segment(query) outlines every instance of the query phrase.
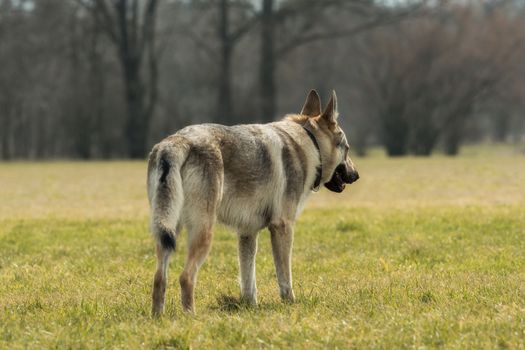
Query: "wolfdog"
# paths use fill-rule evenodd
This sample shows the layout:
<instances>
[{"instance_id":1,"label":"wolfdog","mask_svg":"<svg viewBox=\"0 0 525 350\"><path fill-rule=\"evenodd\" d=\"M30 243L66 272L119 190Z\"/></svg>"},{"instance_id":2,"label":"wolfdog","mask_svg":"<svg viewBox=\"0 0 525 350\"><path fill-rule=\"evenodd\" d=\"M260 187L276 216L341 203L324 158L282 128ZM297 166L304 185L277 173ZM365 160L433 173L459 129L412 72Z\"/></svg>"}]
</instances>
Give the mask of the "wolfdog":
<instances>
[{"instance_id":1,"label":"wolfdog","mask_svg":"<svg viewBox=\"0 0 525 350\"><path fill-rule=\"evenodd\" d=\"M270 230L272 250L281 300L293 302L291 259L294 223L310 193L318 190L322 184L331 191L342 192L346 186L360 178L348 154L349 147L345 134L338 124L337 98L334 90L325 110L321 112L320 97L314 89L309 94L300 114L285 116L283 120L266 124L226 126L215 124L200 124L186 127L154 146L149 157L147 186L151 212L151 228L156 244L157 264L152 293L152 315L157 316L163 312L169 259L182 228L186 226L188 233L188 256L180 279L182 306L185 311L194 312L194 291L198 271L210 251L213 226L216 220L235 229L238 235L241 300L249 304L257 304L255 265L258 232L266 227Z\"/></svg>"}]
</instances>

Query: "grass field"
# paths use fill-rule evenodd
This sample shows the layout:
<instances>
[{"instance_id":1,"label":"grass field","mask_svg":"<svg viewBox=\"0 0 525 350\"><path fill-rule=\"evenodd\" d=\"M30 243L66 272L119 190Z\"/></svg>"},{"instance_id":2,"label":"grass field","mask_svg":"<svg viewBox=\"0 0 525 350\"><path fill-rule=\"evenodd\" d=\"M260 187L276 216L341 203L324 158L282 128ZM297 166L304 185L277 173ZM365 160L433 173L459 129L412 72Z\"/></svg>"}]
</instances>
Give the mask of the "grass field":
<instances>
[{"instance_id":1,"label":"grass field","mask_svg":"<svg viewBox=\"0 0 525 350\"><path fill-rule=\"evenodd\" d=\"M212 251L200 274L196 294L197 316L182 314L177 277L182 267L186 242L183 238L171 263L166 313L159 321L150 319L150 287L155 264L153 245L147 230L147 202L145 194L145 162L61 162L0 164L0 348L11 349L151 348L155 349L276 348L370 348L525 349L525 156L503 149L486 153L473 151L454 159L444 157L387 159L379 155L355 160L362 178L340 195L324 192L313 195L297 224L294 251L294 283L297 300L292 306L280 303L267 231L261 232L257 266L259 307L251 308L238 304L236 236L225 228L217 227Z\"/></svg>"}]
</instances>

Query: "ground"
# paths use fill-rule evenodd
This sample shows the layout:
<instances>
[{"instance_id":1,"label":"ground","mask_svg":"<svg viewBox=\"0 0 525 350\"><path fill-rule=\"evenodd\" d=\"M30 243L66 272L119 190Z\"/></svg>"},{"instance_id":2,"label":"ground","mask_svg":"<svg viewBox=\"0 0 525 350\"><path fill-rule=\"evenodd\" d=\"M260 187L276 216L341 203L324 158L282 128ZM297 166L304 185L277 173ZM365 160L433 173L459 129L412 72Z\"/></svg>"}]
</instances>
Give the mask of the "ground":
<instances>
[{"instance_id":1,"label":"ground","mask_svg":"<svg viewBox=\"0 0 525 350\"><path fill-rule=\"evenodd\" d=\"M340 195L323 191L313 196L297 223L293 260L296 303L291 305L279 302L268 232L261 232L257 266L259 307L251 308L238 304L236 236L224 227L217 228L211 254L200 273L196 294L197 316L182 314L177 278L184 259L186 239L182 239L171 263L166 312L159 321L150 318L150 292L155 263L153 243L148 231L145 187L146 162L84 162L0 163L0 349L32 348L198 349L233 348L370 348L525 349L525 156L513 149L489 147L467 149L460 157L406 158L388 159L380 155L354 159L362 178Z\"/></svg>"}]
</instances>

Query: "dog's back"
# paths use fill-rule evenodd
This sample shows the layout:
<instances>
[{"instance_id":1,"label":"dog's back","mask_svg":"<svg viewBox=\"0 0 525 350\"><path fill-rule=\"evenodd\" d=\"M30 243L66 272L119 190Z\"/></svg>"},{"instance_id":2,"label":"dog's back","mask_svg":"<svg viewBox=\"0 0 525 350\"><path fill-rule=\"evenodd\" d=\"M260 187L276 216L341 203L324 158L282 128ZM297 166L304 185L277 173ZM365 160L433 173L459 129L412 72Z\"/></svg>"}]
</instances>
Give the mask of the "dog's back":
<instances>
[{"instance_id":1,"label":"dog's back","mask_svg":"<svg viewBox=\"0 0 525 350\"><path fill-rule=\"evenodd\" d=\"M256 124L250 125L226 126L214 124L204 124L187 127L155 146L150 156L149 178L148 185L153 213L152 217L158 220L168 222L167 226L173 227L170 233L172 236L177 225L186 224L192 213L197 210L202 213L204 207L216 206L218 220L241 231L256 231L270 224L274 213L297 208L303 193L308 193L307 178L313 176L307 172L308 155L308 146L313 147L306 142L302 145L297 142L297 134L304 132L300 126L290 120L263 125ZM184 197L179 208L172 208L164 213L160 209L164 198L175 196ZM168 186L163 186L171 178L175 178L172 182L174 189L180 184L181 190L170 190ZM172 218L158 218L165 214Z\"/></svg>"}]
</instances>

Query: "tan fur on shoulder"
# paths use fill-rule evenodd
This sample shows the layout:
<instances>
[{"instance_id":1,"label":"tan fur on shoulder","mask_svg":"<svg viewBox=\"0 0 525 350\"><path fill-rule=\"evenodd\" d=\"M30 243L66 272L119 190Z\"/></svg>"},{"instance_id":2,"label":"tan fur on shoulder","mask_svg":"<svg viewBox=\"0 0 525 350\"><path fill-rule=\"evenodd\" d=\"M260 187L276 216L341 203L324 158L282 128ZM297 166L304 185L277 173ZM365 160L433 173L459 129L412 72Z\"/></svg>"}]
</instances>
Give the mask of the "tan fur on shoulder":
<instances>
[{"instance_id":1,"label":"tan fur on shoulder","mask_svg":"<svg viewBox=\"0 0 525 350\"><path fill-rule=\"evenodd\" d=\"M299 124L302 125L309 119L309 116L305 115L297 114L289 114L284 117L284 120L289 120Z\"/></svg>"}]
</instances>

